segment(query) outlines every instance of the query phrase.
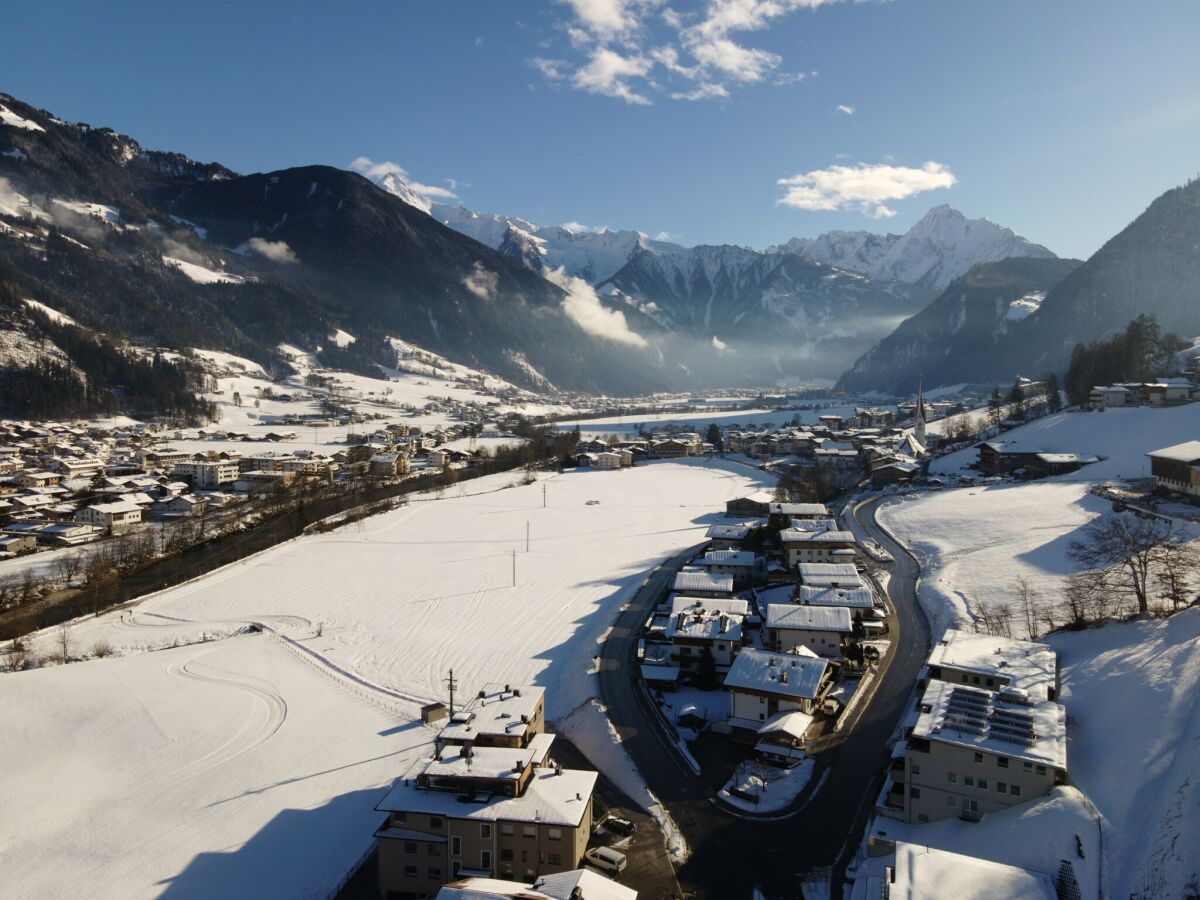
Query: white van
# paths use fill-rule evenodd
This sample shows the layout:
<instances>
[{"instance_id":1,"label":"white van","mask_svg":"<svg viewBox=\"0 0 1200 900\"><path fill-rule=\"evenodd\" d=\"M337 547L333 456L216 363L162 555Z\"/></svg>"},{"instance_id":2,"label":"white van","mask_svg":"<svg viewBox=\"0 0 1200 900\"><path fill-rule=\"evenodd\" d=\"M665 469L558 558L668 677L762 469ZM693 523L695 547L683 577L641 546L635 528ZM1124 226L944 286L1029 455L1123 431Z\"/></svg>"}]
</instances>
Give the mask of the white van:
<instances>
[{"instance_id":1,"label":"white van","mask_svg":"<svg viewBox=\"0 0 1200 900\"><path fill-rule=\"evenodd\" d=\"M608 847L596 847L585 851L585 858L587 862L604 871L614 875L619 874L627 868L627 859L625 854Z\"/></svg>"}]
</instances>

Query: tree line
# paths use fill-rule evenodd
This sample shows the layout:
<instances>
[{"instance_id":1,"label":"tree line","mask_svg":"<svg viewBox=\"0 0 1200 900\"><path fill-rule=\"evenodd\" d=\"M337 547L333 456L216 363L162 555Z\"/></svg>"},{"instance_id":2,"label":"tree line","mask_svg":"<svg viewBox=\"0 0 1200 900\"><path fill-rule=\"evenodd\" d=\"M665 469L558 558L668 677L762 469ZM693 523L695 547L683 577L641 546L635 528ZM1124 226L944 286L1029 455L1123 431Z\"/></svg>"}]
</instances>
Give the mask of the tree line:
<instances>
[{"instance_id":1,"label":"tree line","mask_svg":"<svg viewBox=\"0 0 1200 900\"><path fill-rule=\"evenodd\" d=\"M1144 382L1172 372L1177 353L1190 345L1173 333L1163 334L1155 317L1151 315L1139 315L1121 332L1109 339L1075 344L1064 381L1070 404L1083 406L1087 404L1091 387L1126 382Z\"/></svg>"}]
</instances>

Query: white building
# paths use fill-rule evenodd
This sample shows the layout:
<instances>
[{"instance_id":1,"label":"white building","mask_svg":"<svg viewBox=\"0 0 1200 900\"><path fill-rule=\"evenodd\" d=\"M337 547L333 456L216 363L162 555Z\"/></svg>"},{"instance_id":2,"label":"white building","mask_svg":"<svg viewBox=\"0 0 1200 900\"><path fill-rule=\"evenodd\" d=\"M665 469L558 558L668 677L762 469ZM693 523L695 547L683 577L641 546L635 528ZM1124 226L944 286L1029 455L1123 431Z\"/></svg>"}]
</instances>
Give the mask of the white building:
<instances>
[{"instance_id":1,"label":"white building","mask_svg":"<svg viewBox=\"0 0 1200 900\"><path fill-rule=\"evenodd\" d=\"M855 564L850 563L799 563L798 570L801 586L860 589L864 586Z\"/></svg>"},{"instance_id":2,"label":"white building","mask_svg":"<svg viewBox=\"0 0 1200 900\"><path fill-rule=\"evenodd\" d=\"M143 521L144 510L138 504L126 501L122 501L114 503L98 504L78 510L74 516L74 521L94 525L115 534L125 530Z\"/></svg>"},{"instance_id":3,"label":"white building","mask_svg":"<svg viewBox=\"0 0 1200 900\"><path fill-rule=\"evenodd\" d=\"M717 667L723 670L729 667L742 646L744 620L750 606L746 600L677 596L672 599L669 620L663 634L672 644L672 656L682 669L690 669L697 665L706 648L711 652Z\"/></svg>"},{"instance_id":4,"label":"white building","mask_svg":"<svg viewBox=\"0 0 1200 900\"><path fill-rule=\"evenodd\" d=\"M740 652L725 679L724 686L730 694L732 727L757 733L762 725L781 711L796 711L811 713L816 709L825 690L829 672L829 663L803 648L794 654L747 648Z\"/></svg>"},{"instance_id":5,"label":"white building","mask_svg":"<svg viewBox=\"0 0 1200 900\"><path fill-rule=\"evenodd\" d=\"M768 604L766 612L767 639L779 650L790 653L799 647L803 647L822 657L840 659L844 640L853 631L851 611L845 607L786 604Z\"/></svg>"},{"instance_id":6,"label":"white building","mask_svg":"<svg viewBox=\"0 0 1200 900\"><path fill-rule=\"evenodd\" d=\"M786 565L790 568L802 563L832 563L836 561L835 551L848 549L852 551L856 545L855 537L850 531L830 530L812 531L788 527L780 532L780 540Z\"/></svg>"},{"instance_id":7,"label":"white building","mask_svg":"<svg viewBox=\"0 0 1200 900\"><path fill-rule=\"evenodd\" d=\"M927 664L927 673L930 679L994 690L1013 687L1033 700L1053 700L1058 696L1059 675L1057 654L1046 644L951 629L946 631L932 649Z\"/></svg>"},{"instance_id":8,"label":"white building","mask_svg":"<svg viewBox=\"0 0 1200 900\"><path fill-rule=\"evenodd\" d=\"M238 481L240 469L238 461L187 461L175 463L171 471L173 477L186 479L195 487L213 488Z\"/></svg>"}]
</instances>

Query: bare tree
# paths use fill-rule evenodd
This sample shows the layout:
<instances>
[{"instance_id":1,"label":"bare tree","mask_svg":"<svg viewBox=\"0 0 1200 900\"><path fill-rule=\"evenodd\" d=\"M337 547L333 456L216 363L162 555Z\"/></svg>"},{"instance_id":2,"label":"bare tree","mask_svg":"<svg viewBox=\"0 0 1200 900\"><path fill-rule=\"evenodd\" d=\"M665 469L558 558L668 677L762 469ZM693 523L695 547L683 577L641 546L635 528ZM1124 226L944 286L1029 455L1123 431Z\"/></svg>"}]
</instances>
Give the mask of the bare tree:
<instances>
[{"instance_id":1,"label":"bare tree","mask_svg":"<svg viewBox=\"0 0 1200 900\"><path fill-rule=\"evenodd\" d=\"M24 669L28 662L29 649L27 641L24 636L17 636L12 639L9 644L7 656L7 662L8 668L12 671L19 671Z\"/></svg>"},{"instance_id":2,"label":"bare tree","mask_svg":"<svg viewBox=\"0 0 1200 900\"><path fill-rule=\"evenodd\" d=\"M1162 544L1156 559L1155 584L1162 599L1170 603L1170 608L1175 612L1188 604L1192 595L1193 578L1200 563L1200 552L1189 542L1183 540L1169 539Z\"/></svg>"},{"instance_id":3,"label":"bare tree","mask_svg":"<svg viewBox=\"0 0 1200 900\"><path fill-rule=\"evenodd\" d=\"M1018 576L1015 581L1014 586L1015 593L1022 612L1028 638L1032 640L1036 639L1038 622L1036 597L1037 593L1025 576Z\"/></svg>"},{"instance_id":4,"label":"bare tree","mask_svg":"<svg viewBox=\"0 0 1200 900\"><path fill-rule=\"evenodd\" d=\"M70 661L70 645L69 630L68 626L64 624L58 628L57 634L58 656L60 663L65 664Z\"/></svg>"},{"instance_id":5,"label":"bare tree","mask_svg":"<svg viewBox=\"0 0 1200 900\"><path fill-rule=\"evenodd\" d=\"M1089 569L1102 570L1114 576L1109 581L1111 588L1135 598L1139 615L1149 612L1149 587L1154 564L1164 543L1171 539L1171 524L1161 519L1127 514L1116 514L1096 519L1084 529L1083 539L1072 541L1068 551L1069 556Z\"/></svg>"},{"instance_id":6,"label":"bare tree","mask_svg":"<svg viewBox=\"0 0 1200 900\"><path fill-rule=\"evenodd\" d=\"M68 584L75 579L83 566L84 556L82 552L74 552L61 555L55 561L55 569L64 585Z\"/></svg>"},{"instance_id":7,"label":"bare tree","mask_svg":"<svg viewBox=\"0 0 1200 900\"><path fill-rule=\"evenodd\" d=\"M1075 628L1082 628L1087 625L1094 608L1096 595L1104 591L1103 579L1096 572L1084 571L1068 576L1063 592L1063 606L1068 625Z\"/></svg>"}]
</instances>

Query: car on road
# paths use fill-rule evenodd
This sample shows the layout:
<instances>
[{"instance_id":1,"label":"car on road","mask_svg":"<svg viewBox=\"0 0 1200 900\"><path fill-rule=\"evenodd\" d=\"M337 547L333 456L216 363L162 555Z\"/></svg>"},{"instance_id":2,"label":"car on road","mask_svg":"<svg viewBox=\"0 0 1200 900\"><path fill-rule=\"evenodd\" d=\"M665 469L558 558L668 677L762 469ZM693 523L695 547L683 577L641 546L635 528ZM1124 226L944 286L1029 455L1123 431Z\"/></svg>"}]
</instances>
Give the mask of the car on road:
<instances>
[{"instance_id":1,"label":"car on road","mask_svg":"<svg viewBox=\"0 0 1200 900\"><path fill-rule=\"evenodd\" d=\"M584 855L586 862L605 872L616 875L624 871L627 866L627 859L625 854L608 847L596 847L586 851Z\"/></svg>"}]
</instances>

